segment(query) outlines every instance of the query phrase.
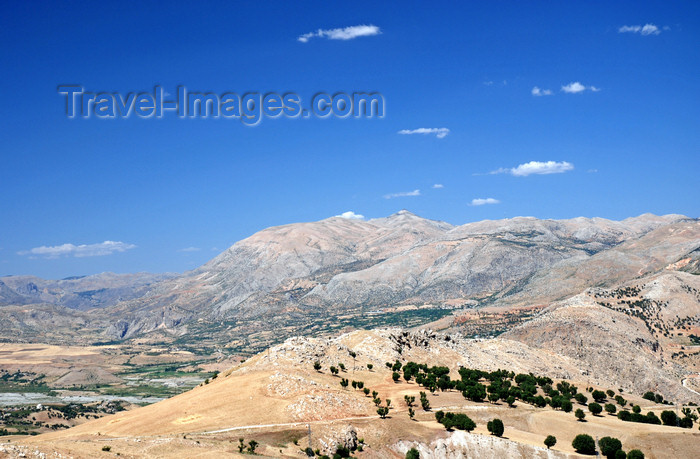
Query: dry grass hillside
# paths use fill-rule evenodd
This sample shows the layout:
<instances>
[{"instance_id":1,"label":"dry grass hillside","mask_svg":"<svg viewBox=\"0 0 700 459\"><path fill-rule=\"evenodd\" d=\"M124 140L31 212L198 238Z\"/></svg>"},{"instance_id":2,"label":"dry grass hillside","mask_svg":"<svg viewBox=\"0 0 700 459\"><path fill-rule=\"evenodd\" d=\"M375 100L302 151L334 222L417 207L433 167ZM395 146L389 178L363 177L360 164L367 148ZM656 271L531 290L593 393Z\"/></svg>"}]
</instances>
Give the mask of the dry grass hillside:
<instances>
[{"instance_id":1,"label":"dry grass hillside","mask_svg":"<svg viewBox=\"0 0 700 459\"><path fill-rule=\"evenodd\" d=\"M555 383L565 378L584 390L588 382L580 373L574 359L532 348L521 342L506 339L472 340L425 331L409 332L397 329L350 332L335 338L292 338L221 374L207 384L162 402L88 422L65 431L47 434L2 445L10 456L35 451L48 457L103 457L117 453L125 457L214 457L238 454L238 438L260 442L257 452L269 457L302 457L301 450L308 445L307 430L311 426L312 446L326 453L332 452L338 444L361 445L362 451L352 453L358 457L401 457L409 447L416 446L422 453L422 457L539 457L544 458L575 457L570 441L579 433L620 438L625 449L640 448L651 458L689 457L700 448L700 433L693 429L624 422L611 415L594 416L587 412L586 422L578 422L571 412L541 408L519 401L512 407L501 401L495 403L467 401L459 391L449 390L427 394L432 410L424 411L418 401L419 390L429 392L414 381L392 381L392 372L384 363L399 361L449 366L452 379L460 379L457 371L460 366L491 371L499 369L550 376ZM465 413L477 423L474 432L449 432L434 420L437 410ZM341 387L340 380L362 381L364 387L377 392L383 406L389 398L392 408L387 419L379 419L373 399L361 390ZM491 437L486 430L486 422L496 416L505 423L504 438ZM665 408L624 391L628 403L640 404L644 412L651 410L658 412ZM409 418L404 395L416 396L414 421ZM557 436L558 442L550 452L541 443L549 434ZM330 366L340 368L341 363L346 369L331 375ZM596 389L619 388L594 385ZM318 371L313 368L316 361L321 365Z\"/></svg>"}]
</instances>

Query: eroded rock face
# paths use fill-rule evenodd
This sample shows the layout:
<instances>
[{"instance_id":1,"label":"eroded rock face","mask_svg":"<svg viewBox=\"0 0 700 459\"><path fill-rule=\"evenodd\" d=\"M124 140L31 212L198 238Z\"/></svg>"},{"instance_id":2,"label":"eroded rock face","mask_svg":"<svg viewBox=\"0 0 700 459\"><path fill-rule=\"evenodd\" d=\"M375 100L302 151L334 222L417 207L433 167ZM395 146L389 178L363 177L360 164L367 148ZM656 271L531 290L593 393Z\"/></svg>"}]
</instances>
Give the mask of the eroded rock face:
<instances>
[{"instance_id":1,"label":"eroded rock face","mask_svg":"<svg viewBox=\"0 0 700 459\"><path fill-rule=\"evenodd\" d=\"M544 448L524 444L501 438L468 433L461 431L455 431L446 438L436 440L428 444L405 441L398 442L392 449L403 456L409 449L414 448L418 450L421 458L430 459L453 459L476 458L503 459L557 459L570 457L567 454L550 450Z\"/></svg>"}]
</instances>

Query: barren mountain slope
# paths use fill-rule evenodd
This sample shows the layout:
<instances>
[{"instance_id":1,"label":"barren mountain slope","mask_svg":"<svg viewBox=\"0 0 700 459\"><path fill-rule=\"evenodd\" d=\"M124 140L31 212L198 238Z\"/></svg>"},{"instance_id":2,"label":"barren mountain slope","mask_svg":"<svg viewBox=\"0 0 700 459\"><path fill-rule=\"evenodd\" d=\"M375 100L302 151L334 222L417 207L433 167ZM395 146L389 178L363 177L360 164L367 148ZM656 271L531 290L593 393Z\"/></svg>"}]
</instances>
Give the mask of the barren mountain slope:
<instances>
[{"instance_id":1,"label":"barren mountain slope","mask_svg":"<svg viewBox=\"0 0 700 459\"><path fill-rule=\"evenodd\" d=\"M684 388L679 382L696 372L700 348L689 341L688 335L700 329L700 277L682 272L667 271L623 284L609 289L596 288L551 306L537 317L505 333L502 337L517 340L544 351L554 352L575 359L578 367L591 381L604 382L638 393L651 390L673 399L688 401L696 399L696 395Z\"/></svg>"},{"instance_id":2,"label":"barren mountain slope","mask_svg":"<svg viewBox=\"0 0 700 459\"><path fill-rule=\"evenodd\" d=\"M109 337L126 338L157 329L188 331L184 328L196 318L208 323L226 320L258 321L295 314L308 318L310 314L333 315L405 304L441 303L453 300L476 300L509 305L548 301L572 295L591 285L597 285L608 275L615 281L625 280L672 262L700 245L700 222L681 216L643 216L618 222L603 219L541 220L529 218L479 222L456 227L442 222L430 221L404 211L386 218L367 221L332 218L318 222L269 228L241 241L202 267L178 278L160 283L147 296L122 303L105 311L110 317ZM616 250L608 259L601 255Z\"/></svg>"},{"instance_id":3,"label":"barren mountain slope","mask_svg":"<svg viewBox=\"0 0 700 459\"><path fill-rule=\"evenodd\" d=\"M60 280L47 280L32 276L8 276L0 277L0 307L5 305L46 304L53 304L79 310L85 310L113 305L119 302L143 296L149 291L153 284L174 277L174 274L158 274L144 273L126 274L102 273L95 275L68 278Z\"/></svg>"}]
</instances>

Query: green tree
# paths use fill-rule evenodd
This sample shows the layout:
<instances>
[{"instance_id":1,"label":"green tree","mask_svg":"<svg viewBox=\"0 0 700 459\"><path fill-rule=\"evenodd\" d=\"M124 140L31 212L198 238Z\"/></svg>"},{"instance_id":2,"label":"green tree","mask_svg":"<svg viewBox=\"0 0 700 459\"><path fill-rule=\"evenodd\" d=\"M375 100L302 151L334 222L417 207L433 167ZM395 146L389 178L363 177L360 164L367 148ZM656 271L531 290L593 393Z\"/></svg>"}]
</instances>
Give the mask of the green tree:
<instances>
[{"instance_id":1,"label":"green tree","mask_svg":"<svg viewBox=\"0 0 700 459\"><path fill-rule=\"evenodd\" d=\"M415 410L411 407L409 407L408 410L409 418L413 420L415 415Z\"/></svg>"},{"instance_id":2,"label":"green tree","mask_svg":"<svg viewBox=\"0 0 700 459\"><path fill-rule=\"evenodd\" d=\"M511 395L507 397L506 402L507 403L509 407L514 407L515 402L516 400L515 396Z\"/></svg>"},{"instance_id":3,"label":"green tree","mask_svg":"<svg viewBox=\"0 0 700 459\"><path fill-rule=\"evenodd\" d=\"M341 378L340 384L345 390L348 386L349 382L347 379L343 378Z\"/></svg>"},{"instance_id":4,"label":"green tree","mask_svg":"<svg viewBox=\"0 0 700 459\"><path fill-rule=\"evenodd\" d=\"M365 387L363 390L363 391L366 396L369 395L370 391L370 389Z\"/></svg>"},{"instance_id":5,"label":"green tree","mask_svg":"<svg viewBox=\"0 0 700 459\"><path fill-rule=\"evenodd\" d=\"M313 365L313 366L316 371L320 371L321 367L321 363L319 361L315 361Z\"/></svg>"},{"instance_id":6,"label":"green tree","mask_svg":"<svg viewBox=\"0 0 700 459\"><path fill-rule=\"evenodd\" d=\"M385 419L389 412L389 408L387 407L381 407L381 406L377 408L377 413L380 417L381 419Z\"/></svg>"},{"instance_id":7,"label":"green tree","mask_svg":"<svg viewBox=\"0 0 700 459\"><path fill-rule=\"evenodd\" d=\"M617 410L615 405L611 403L609 403L604 406L605 411L611 415L615 415L615 414Z\"/></svg>"},{"instance_id":8,"label":"green tree","mask_svg":"<svg viewBox=\"0 0 700 459\"><path fill-rule=\"evenodd\" d=\"M590 411L593 415L597 415L601 413L602 411L602 407L600 404L593 402L588 405L589 412Z\"/></svg>"},{"instance_id":9,"label":"green tree","mask_svg":"<svg viewBox=\"0 0 700 459\"><path fill-rule=\"evenodd\" d=\"M490 433L495 436L500 437L503 435L504 431L504 427L503 422L499 419L497 418L492 420L487 423L487 428Z\"/></svg>"},{"instance_id":10,"label":"green tree","mask_svg":"<svg viewBox=\"0 0 700 459\"><path fill-rule=\"evenodd\" d=\"M622 444L620 440L613 437L605 436L600 439L598 443L602 454L609 459L614 459L616 452L622 449Z\"/></svg>"},{"instance_id":11,"label":"green tree","mask_svg":"<svg viewBox=\"0 0 700 459\"><path fill-rule=\"evenodd\" d=\"M415 401L415 396L404 395L404 399L408 407L412 407L412 406Z\"/></svg>"},{"instance_id":12,"label":"green tree","mask_svg":"<svg viewBox=\"0 0 700 459\"><path fill-rule=\"evenodd\" d=\"M408 450L405 456L405 459L420 459L420 455L417 449L415 448L410 448L412 449Z\"/></svg>"},{"instance_id":13,"label":"green tree","mask_svg":"<svg viewBox=\"0 0 700 459\"><path fill-rule=\"evenodd\" d=\"M678 422L678 417L675 412L668 410L664 410L661 414L661 419L664 425L671 426L677 426Z\"/></svg>"},{"instance_id":14,"label":"green tree","mask_svg":"<svg viewBox=\"0 0 700 459\"><path fill-rule=\"evenodd\" d=\"M591 395L595 401L599 403L605 400L606 398L606 393L602 391L598 390L594 390L591 394Z\"/></svg>"},{"instance_id":15,"label":"green tree","mask_svg":"<svg viewBox=\"0 0 700 459\"><path fill-rule=\"evenodd\" d=\"M392 378L395 383L398 382L399 378L400 378L400 374L396 371L395 370L392 374Z\"/></svg>"},{"instance_id":16,"label":"green tree","mask_svg":"<svg viewBox=\"0 0 700 459\"><path fill-rule=\"evenodd\" d=\"M338 368L334 366L330 366L330 371L332 375L337 375L339 372Z\"/></svg>"},{"instance_id":17,"label":"green tree","mask_svg":"<svg viewBox=\"0 0 700 459\"><path fill-rule=\"evenodd\" d=\"M572 446L578 453L583 454L593 455L596 451L595 442L591 436L587 434L578 434L572 442Z\"/></svg>"},{"instance_id":18,"label":"green tree","mask_svg":"<svg viewBox=\"0 0 700 459\"><path fill-rule=\"evenodd\" d=\"M373 364L369 363L367 365L368 370L370 370L370 372L373 368Z\"/></svg>"},{"instance_id":19,"label":"green tree","mask_svg":"<svg viewBox=\"0 0 700 459\"><path fill-rule=\"evenodd\" d=\"M579 408L575 412L575 416L579 422L584 420L586 415L585 414L583 410Z\"/></svg>"},{"instance_id":20,"label":"green tree","mask_svg":"<svg viewBox=\"0 0 700 459\"><path fill-rule=\"evenodd\" d=\"M244 438L239 438L239 443L238 448L241 453L245 450Z\"/></svg>"},{"instance_id":21,"label":"green tree","mask_svg":"<svg viewBox=\"0 0 700 459\"><path fill-rule=\"evenodd\" d=\"M571 401L566 399L563 399L561 402L561 407L562 411L567 412L567 413L572 411L573 407L573 405Z\"/></svg>"},{"instance_id":22,"label":"green tree","mask_svg":"<svg viewBox=\"0 0 700 459\"><path fill-rule=\"evenodd\" d=\"M544 442L545 446L549 449L555 445L557 441L556 437L552 435L548 435L545 439Z\"/></svg>"},{"instance_id":23,"label":"green tree","mask_svg":"<svg viewBox=\"0 0 700 459\"><path fill-rule=\"evenodd\" d=\"M627 454L627 459L643 459L645 458L644 453L637 449L632 449L634 450L630 450Z\"/></svg>"},{"instance_id":24,"label":"green tree","mask_svg":"<svg viewBox=\"0 0 700 459\"><path fill-rule=\"evenodd\" d=\"M586 404L588 399L587 398L584 394L580 393L578 393L574 396L576 400L579 404L584 405Z\"/></svg>"},{"instance_id":25,"label":"green tree","mask_svg":"<svg viewBox=\"0 0 700 459\"><path fill-rule=\"evenodd\" d=\"M424 411L429 411L431 407L430 408L430 403L425 392L421 391L420 392L420 400L421 406Z\"/></svg>"},{"instance_id":26,"label":"green tree","mask_svg":"<svg viewBox=\"0 0 700 459\"><path fill-rule=\"evenodd\" d=\"M638 405L633 405L632 409L633 413L637 414L641 413L641 407Z\"/></svg>"},{"instance_id":27,"label":"green tree","mask_svg":"<svg viewBox=\"0 0 700 459\"><path fill-rule=\"evenodd\" d=\"M259 444L258 442L254 440L250 440L248 443L249 447L248 445L247 451L252 454L256 453L255 452L255 450Z\"/></svg>"}]
</instances>

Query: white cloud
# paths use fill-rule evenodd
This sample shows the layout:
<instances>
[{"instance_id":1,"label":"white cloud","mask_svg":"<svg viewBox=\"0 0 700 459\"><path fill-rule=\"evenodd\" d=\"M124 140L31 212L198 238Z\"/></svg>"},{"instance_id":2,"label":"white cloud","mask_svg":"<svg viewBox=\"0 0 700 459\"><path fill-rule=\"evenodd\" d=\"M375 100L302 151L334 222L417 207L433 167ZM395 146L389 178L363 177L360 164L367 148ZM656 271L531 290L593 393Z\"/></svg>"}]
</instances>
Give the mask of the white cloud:
<instances>
[{"instance_id":1,"label":"white cloud","mask_svg":"<svg viewBox=\"0 0 700 459\"><path fill-rule=\"evenodd\" d=\"M578 81L576 82L572 82L567 85L562 86L561 89L563 92L570 93L578 93L582 92L586 90L586 87L579 82Z\"/></svg>"},{"instance_id":2,"label":"white cloud","mask_svg":"<svg viewBox=\"0 0 700 459\"><path fill-rule=\"evenodd\" d=\"M628 25L620 27L618 30L619 33L638 33L645 36L652 35L660 35L661 31L658 26L648 23L643 26L639 25L626 26ZM668 30L668 28L664 26L664 30Z\"/></svg>"},{"instance_id":3,"label":"white cloud","mask_svg":"<svg viewBox=\"0 0 700 459\"><path fill-rule=\"evenodd\" d=\"M305 43L311 38L317 37L321 38L325 38L333 40L348 40L364 36L371 36L380 34L381 32L379 27L372 25L359 25L342 28L328 29L319 29L315 32L306 33L298 37L298 41Z\"/></svg>"},{"instance_id":4,"label":"white cloud","mask_svg":"<svg viewBox=\"0 0 700 459\"><path fill-rule=\"evenodd\" d=\"M365 218L364 215L358 214L352 211L348 211L334 217L338 217L348 219L356 219L361 220Z\"/></svg>"},{"instance_id":5,"label":"white cloud","mask_svg":"<svg viewBox=\"0 0 700 459\"><path fill-rule=\"evenodd\" d=\"M437 183L433 185L432 188L436 189L440 189L444 188L444 185L442 184Z\"/></svg>"},{"instance_id":6,"label":"white cloud","mask_svg":"<svg viewBox=\"0 0 700 459\"><path fill-rule=\"evenodd\" d=\"M411 130L405 129L398 131L398 134L404 135L421 134L425 135L430 134L435 134L438 139L441 139L447 136L451 131L447 128L419 128Z\"/></svg>"},{"instance_id":7,"label":"white cloud","mask_svg":"<svg viewBox=\"0 0 700 459\"><path fill-rule=\"evenodd\" d=\"M400 197L407 197L420 196L421 194L419 189L416 189L416 190L404 192L393 193L384 195L385 200L386 199L390 199Z\"/></svg>"},{"instance_id":8,"label":"white cloud","mask_svg":"<svg viewBox=\"0 0 700 459\"><path fill-rule=\"evenodd\" d=\"M196 252L201 250L200 248L196 247L187 247L185 248L179 249L178 252Z\"/></svg>"},{"instance_id":9,"label":"white cloud","mask_svg":"<svg viewBox=\"0 0 700 459\"><path fill-rule=\"evenodd\" d=\"M137 247L135 245L117 241L105 241L101 243L75 245L69 243L57 246L44 246L33 248L27 251L21 251L17 253L21 255L40 256L53 259L63 256L83 257L100 256L109 255L118 252L122 252Z\"/></svg>"},{"instance_id":10,"label":"white cloud","mask_svg":"<svg viewBox=\"0 0 700 459\"><path fill-rule=\"evenodd\" d=\"M500 202L499 200L492 198L476 198L472 200L470 205L475 206L487 205L492 204L499 204Z\"/></svg>"},{"instance_id":11,"label":"white cloud","mask_svg":"<svg viewBox=\"0 0 700 459\"><path fill-rule=\"evenodd\" d=\"M573 164L565 161L560 162L552 161L541 162L539 161L530 161L530 162L518 165L517 167L511 168L503 168L490 172L490 174L497 174L506 173L515 176L526 176L534 174L538 174L542 175L547 174L562 173L573 170L574 168Z\"/></svg>"},{"instance_id":12,"label":"white cloud","mask_svg":"<svg viewBox=\"0 0 700 459\"><path fill-rule=\"evenodd\" d=\"M546 96L553 95L552 91L548 89L540 89L540 88L536 86L531 90L531 94L534 96Z\"/></svg>"}]
</instances>

